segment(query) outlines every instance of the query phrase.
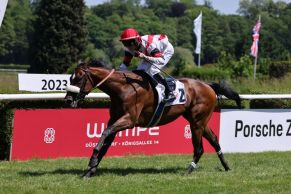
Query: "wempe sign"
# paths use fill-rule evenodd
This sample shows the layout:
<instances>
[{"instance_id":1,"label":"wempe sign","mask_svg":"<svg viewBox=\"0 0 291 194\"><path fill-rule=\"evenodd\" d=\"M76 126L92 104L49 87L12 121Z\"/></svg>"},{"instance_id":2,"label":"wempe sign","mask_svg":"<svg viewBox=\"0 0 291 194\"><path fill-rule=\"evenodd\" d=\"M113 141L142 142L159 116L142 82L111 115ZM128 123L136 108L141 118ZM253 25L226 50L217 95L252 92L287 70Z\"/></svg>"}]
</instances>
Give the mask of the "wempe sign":
<instances>
[{"instance_id":1,"label":"wempe sign","mask_svg":"<svg viewBox=\"0 0 291 194\"><path fill-rule=\"evenodd\" d=\"M109 119L109 109L39 109L37 110L16 110L14 118L13 139L11 154L11 159L23 160L35 157L40 158L73 157L89 157L93 149L97 144L102 133L107 126L107 122ZM181 117L173 122L163 126L150 128L136 127L132 129L128 129L118 133L107 155L116 156L131 154L193 154L193 149L191 139L191 133L189 123ZM210 126L218 136L219 124L219 112L214 112L210 122ZM206 152L212 152L215 150L204 140L204 148Z\"/></svg>"},{"instance_id":2,"label":"wempe sign","mask_svg":"<svg viewBox=\"0 0 291 194\"><path fill-rule=\"evenodd\" d=\"M267 110L262 109L262 110L221 110L220 135L220 143L224 151L229 152L248 152L271 151L284 151L291 150L291 110L281 109L277 109Z\"/></svg>"}]
</instances>

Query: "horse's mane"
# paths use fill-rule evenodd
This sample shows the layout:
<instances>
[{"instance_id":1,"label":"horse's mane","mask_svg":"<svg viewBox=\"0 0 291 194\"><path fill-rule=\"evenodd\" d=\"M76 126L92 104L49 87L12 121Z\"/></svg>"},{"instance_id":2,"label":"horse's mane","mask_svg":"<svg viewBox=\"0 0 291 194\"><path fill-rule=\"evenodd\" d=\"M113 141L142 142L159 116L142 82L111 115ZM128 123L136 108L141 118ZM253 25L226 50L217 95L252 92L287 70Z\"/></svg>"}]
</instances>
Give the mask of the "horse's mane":
<instances>
[{"instance_id":1,"label":"horse's mane","mask_svg":"<svg viewBox=\"0 0 291 194\"><path fill-rule=\"evenodd\" d=\"M104 62L106 61L101 60L93 59L91 60L86 64L90 67L100 67L107 68L108 66L109 65Z\"/></svg>"},{"instance_id":2,"label":"horse's mane","mask_svg":"<svg viewBox=\"0 0 291 194\"><path fill-rule=\"evenodd\" d=\"M77 65L77 67L99 67L109 69L111 68L108 68L112 65L106 63L105 61L96 59L92 59L86 62L82 62Z\"/></svg>"}]
</instances>

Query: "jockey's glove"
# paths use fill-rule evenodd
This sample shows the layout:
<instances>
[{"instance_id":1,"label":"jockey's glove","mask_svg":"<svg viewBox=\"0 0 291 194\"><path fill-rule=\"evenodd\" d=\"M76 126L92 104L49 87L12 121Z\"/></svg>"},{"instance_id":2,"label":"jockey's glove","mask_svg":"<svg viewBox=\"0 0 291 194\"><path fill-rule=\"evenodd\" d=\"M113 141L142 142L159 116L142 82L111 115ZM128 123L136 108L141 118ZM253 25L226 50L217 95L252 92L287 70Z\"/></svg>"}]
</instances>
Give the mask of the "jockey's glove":
<instances>
[{"instance_id":1,"label":"jockey's glove","mask_svg":"<svg viewBox=\"0 0 291 194\"><path fill-rule=\"evenodd\" d=\"M126 71L128 67L123 63L119 66L119 70L122 71Z\"/></svg>"}]
</instances>

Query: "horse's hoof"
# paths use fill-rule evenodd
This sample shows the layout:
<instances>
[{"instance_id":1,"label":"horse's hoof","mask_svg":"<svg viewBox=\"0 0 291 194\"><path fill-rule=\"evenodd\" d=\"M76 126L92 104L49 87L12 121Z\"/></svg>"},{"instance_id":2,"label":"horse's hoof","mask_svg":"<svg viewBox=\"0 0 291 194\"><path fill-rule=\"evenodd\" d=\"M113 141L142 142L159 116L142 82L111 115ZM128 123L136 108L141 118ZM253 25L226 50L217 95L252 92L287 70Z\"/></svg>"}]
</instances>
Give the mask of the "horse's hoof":
<instances>
[{"instance_id":1,"label":"horse's hoof","mask_svg":"<svg viewBox=\"0 0 291 194\"><path fill-rule=\"evenodd\" d=\"M223 165L223 166L225 170L226 171L230 171L231 170L228 164L227 163Z\"/></svg>"},{"instance_id":2,"label":"horse's hoof","mask_svg":"<svg viewBox=\"0 0 291 194\"><path fill-rule=\"evenodd\" d=\"M87 180L87 179L91 178L91 172L87 171L89 172L84 173L84 175L82 177L83 180Z\"/></svg>"},{"instance_id":3,"label":"horse's hoof","mask_svg":"<svg viewBox=\"0 0 291 194\"><path fill-rule=\"evenodd\" d=\"M84 180L91 178L95 173L97 169L96 167L90 168L89 166L89 169L85 172L83 176L82 176Z\"/></svg>"},{"instance_id":4,"label":"horse's hoof","mask_svg":"<svg viewBox=\"0 0 291 194\"><path fill-rule=\"evenodd\" d=\"M192 165L189 165L187 172L188 175L192 173L195 169Z\"/></svg>"},{"instance_id":5,"label":"horse's hoof","mask_svg":"<svg viewBox=\"0 0 291 194\"><path fill-rule=\"evenodd\" d=\"M92 175L90 175L86 173L86 175L85 173L82 177L83 180L87 180L92 177L90 176Z\"/></svg>"}]
</instances>

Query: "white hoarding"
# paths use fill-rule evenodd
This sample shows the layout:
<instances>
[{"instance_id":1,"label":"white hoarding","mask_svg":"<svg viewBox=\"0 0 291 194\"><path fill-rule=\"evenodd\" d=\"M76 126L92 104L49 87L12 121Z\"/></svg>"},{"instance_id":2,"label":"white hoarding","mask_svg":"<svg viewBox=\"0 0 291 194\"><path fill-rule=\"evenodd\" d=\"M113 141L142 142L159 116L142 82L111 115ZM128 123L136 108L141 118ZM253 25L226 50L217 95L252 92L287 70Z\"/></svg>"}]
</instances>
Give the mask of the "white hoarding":
<instances>
[{"instance_id":1,"label":"white hoarding","mask_svg":"<svg viewBox=\"0 0 291 194\"><path fill-rule=\"evenodd\" d=\"M221 110L220 131L220 144L224 152L250 152L273 151L284 151L291 150L291 109L263 109L255 110L257 109L247 110L231 110L225 109Z\"/></svg>"},{"instance_id":2,"label":"white hoarding","mask_svg":"<svg viewBox=\"0 0 291 194\"><path fill-rule=\"evenodd\" d=\"M65 92L66 86L70 84L70 75L66 74L23 74L19 73L18 76L19 90L29 91L38 92L42 92L57 91L61 92L61 91Z\"/></svg>"}]
</instances>

